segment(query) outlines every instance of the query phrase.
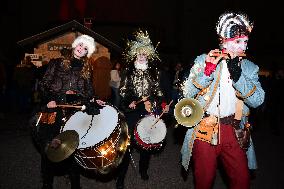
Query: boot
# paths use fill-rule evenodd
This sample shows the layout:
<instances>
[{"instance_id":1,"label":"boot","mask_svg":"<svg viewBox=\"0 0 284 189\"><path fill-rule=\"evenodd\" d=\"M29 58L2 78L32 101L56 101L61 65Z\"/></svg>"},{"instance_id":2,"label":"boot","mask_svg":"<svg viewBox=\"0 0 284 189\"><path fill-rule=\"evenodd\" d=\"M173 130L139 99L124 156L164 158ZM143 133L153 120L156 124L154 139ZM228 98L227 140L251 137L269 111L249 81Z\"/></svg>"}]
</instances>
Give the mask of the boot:
<instances>
[{"instance_id":1,"label":"boot","mask_svg":"<svg viewBox=\"0 0 284 189\"><path fill-rule=\"evenodd\" d=\"M144 180L148 180L149 178L149 176L147 172L149 165L150 158L150 154L149 153L145 151L141 151L140 153L139 168L139 172L141 176L142 179Z\"/></svg>"},{"instance_id":2,"label":"boot","mask_svg":"<svg viewBox=\"0 0 284 189\"><path fill-rule=\"evenodd\" d=\"M42 189L53 189L53 176L47 175L43 175L43 182Z\"/></svg>"},{"instance_id":3,"label":"boot","mask_svg":"<svg viewBox=\"0 0 284 189\"><path fill-rule=\"evenodd\" d=\"M70 181L71 185L71 189L81 189L80 182L80 174L77 169L72 169L70 173L69 174Z\"/></svg>"},{"instance_id":4,"label":"boot","mask_svg":"<svg viewBox=\"0 0 284 189\"><path fill-rule=\"evenodd\" d=\"M123 189L124 187L124 180L119 178L118 178L116 182L116 189Z\"/></svg>"},{"instance_id":5,"label":"boot","mask_svg":"<svg viewBox=\"0 0 284 189\"><path fill-rule=\"evenodd\" d=\"M42 189L52 189L53 187L53 183L54 177L51 166L50 162L44 157L43 157L41 161L41 174L42 182L43 184Z\"/></svg>"},{"instance_id":6,"label":"boot","mask_svg":"<svg viewBox=\"0 0 284 189\"><path fill-rule=\"evenodd\" d=\"M116 189L123 189L124 187L124 181L128 168L128 167L130 163L130 151L127 150L123 158L121 163L118 167L118 173L116 183Z\"/></svg>"},{"instance_id":7,"label":"boot","mask_svg":"<svg viewBox=\"0 0 284 189\"><path fill-rule=\"evenodd\" d=\"M53 188L52 184L50 184L44 183L42 187L42 189L53 189Z\"/></svg>"},{"instance_id":8,"label":"boot","mask_svg":"<svg viewBox=\"0 0 284 189\"><path fill-rule=\"evenodd\" d=\"M141 179L144 180L148 180L149 179L149 175L148 175L147 171L139 171L140 175L141 175Z\"/></svg>"}]
</instances>

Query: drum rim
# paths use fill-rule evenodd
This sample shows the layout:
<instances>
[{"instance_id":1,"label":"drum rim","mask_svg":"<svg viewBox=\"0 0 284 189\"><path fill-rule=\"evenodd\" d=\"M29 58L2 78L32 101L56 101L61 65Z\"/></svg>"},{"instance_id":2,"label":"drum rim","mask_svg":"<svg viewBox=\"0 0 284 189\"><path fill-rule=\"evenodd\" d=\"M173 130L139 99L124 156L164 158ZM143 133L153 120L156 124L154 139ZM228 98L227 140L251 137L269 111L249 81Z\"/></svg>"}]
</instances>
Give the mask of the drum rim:
<instances>
[{"instance_id":1,"label":"drum rim","mask_svg":"<svg viewBox=\"0 0 284 189\"><path fill-rule=\"evenodd\" d=\"M154 117L154 115L147 115L143 117L137 122L137 124L135 126L134 132L137 132L138 135L140 140L144 143L149 145L150 144L156 144L163 143L163 141L164 141L166 137L167 131L166 125L163 119L160 119L159 122L161 121L163 124L165 129L165 133L162 140L160 142L152 143L148 143L142 140L140 134L139 134L137 129L139 125L139 124L142 120L150 117Z\"/></svg>"}]
</instances>

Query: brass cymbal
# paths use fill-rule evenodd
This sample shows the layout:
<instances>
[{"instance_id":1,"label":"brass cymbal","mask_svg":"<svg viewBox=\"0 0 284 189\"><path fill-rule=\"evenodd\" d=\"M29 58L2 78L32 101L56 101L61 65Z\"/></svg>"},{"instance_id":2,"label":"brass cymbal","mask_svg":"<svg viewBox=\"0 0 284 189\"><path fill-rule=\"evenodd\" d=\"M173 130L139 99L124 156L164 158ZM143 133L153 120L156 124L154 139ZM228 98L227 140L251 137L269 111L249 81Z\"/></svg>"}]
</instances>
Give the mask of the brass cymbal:
<instances>
[{"instance_id":1,"label":"brass cymbal","mask_svg":"<svg viewBox=\"0 0 284 189\"><path fill-rule=\"evenodd\" d=\"M175 106L174 113L174 115L177 121L177 123L182 125L186 127L192 128L193 127L200 122L204 114L204 111L200 103L196 99L190 98L184 98L178 102Z\"/></svg>"},{"instance_id":2,"label":"brass cymbal","mask_svg":"<svg viewBox=\"0 0 284 189\"><path fill-rule=\"evenodd\" d=\"M79 144L79 137L78 133L74 130L67 130L57 135L53 140L54 141L57 143L55 148L52 144L52 142L46 146L46 153L49 160L53 162L58 162L62 161L70 156L77 148Z\"/></svg>"}]
</instances>

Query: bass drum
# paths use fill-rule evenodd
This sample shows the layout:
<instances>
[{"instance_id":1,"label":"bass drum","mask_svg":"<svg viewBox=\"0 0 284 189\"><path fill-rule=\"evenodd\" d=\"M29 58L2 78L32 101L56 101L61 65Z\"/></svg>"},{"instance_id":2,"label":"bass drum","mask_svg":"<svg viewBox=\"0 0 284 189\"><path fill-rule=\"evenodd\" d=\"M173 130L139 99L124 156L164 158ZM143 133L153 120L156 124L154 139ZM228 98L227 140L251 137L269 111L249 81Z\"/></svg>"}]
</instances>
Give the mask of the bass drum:
<instances>
[{"instance_id":1,"label":"bass drum","mask_svg":"<svg viewBox=\"0 0 284 189\"><path fill-rule=\"evenodd\" d=\"M71 130L75 130L79 135L79 145L74 154L75 158L79 165L86 169L91 170L95 170L100 173L105 174L109 173L112 169L116 168L121 162L124 155L129 144L128 127L124 117L115 106L107 105L100 109L100 114L96 115L89 115L85 113L81 112L77 112L73 115L68 120L62 130L62 131Z\"/></svg>"}]
</instances>

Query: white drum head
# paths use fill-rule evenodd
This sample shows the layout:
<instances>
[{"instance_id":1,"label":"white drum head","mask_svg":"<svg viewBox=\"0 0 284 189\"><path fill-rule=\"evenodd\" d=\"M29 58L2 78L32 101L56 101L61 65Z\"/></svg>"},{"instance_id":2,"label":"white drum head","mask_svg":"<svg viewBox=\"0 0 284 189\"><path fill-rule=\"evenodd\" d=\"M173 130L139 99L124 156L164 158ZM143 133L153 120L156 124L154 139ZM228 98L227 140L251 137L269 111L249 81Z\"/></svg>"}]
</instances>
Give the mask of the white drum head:
<instances>
[{"instance_id":1,"label":"white drum head","mask_svg":"<svg viewBox=\"0 0 284 189\"><path fill-rule=\"evenodd\" d=\"M137 126L137 132L141 140L147 144L152 144L159 143L163 141L166 135L167 129L165 124L163 120L161 118L155 125L154 123L159 119L153 116L148 116L143 118L139 121L139 122Z\"/></svg>"},{"instance_id":2,"label":"white drum head","mask_svg":"<svg viewBox=\"0 0 284 189\"><path fill-rule=\"evenodd\" d=\"M116 109L109 105L107 105L101 109L100 110L100 114L96 115L95 114L93 120L91 123L92 117L92 115L88 115L87 113L81 112L77 112L73 115L70 118L66 123L63 129L63 131L68 130L75 130L79 135L79 144L78 148L84 148L93 146L103 140L109 137L116 127L118 123L118 113Z\"/></svg>"}]
</instances>

